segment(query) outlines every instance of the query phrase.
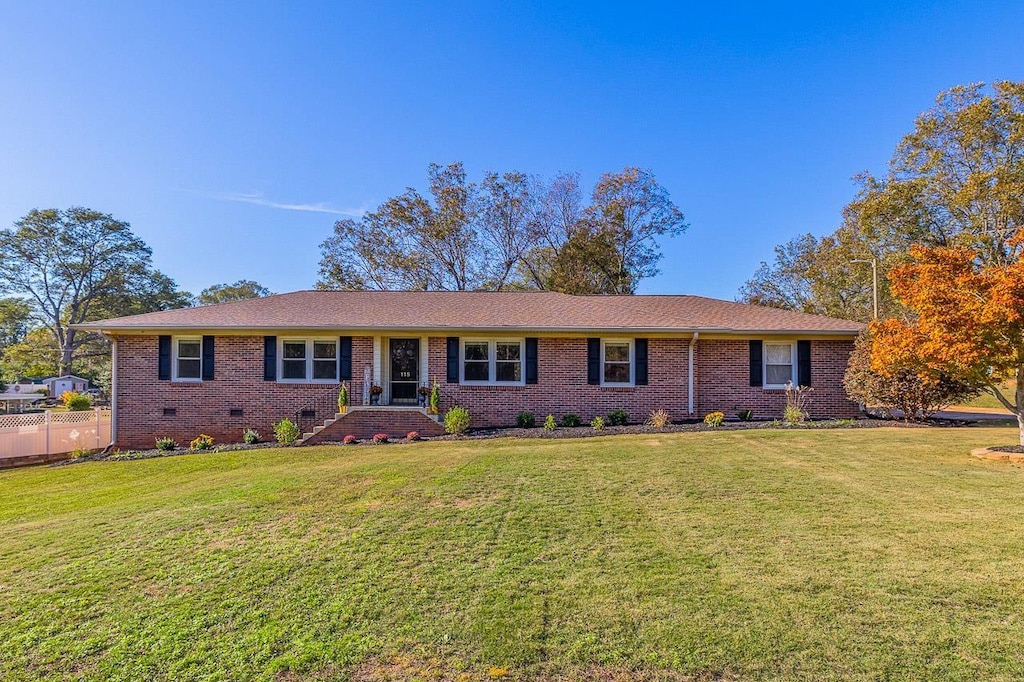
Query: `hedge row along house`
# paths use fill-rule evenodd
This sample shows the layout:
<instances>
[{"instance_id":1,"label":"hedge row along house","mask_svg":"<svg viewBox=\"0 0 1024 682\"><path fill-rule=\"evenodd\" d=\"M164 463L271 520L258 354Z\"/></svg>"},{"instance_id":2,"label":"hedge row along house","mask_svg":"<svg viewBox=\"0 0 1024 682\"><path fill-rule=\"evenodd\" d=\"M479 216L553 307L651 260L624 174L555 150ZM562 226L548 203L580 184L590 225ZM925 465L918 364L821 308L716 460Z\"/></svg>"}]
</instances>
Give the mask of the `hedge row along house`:
<instances>
[{"instance_id":1,"label":"hedge row along house","mask_svg":"<svg viewBox=\"0 0 1024 682\"><path fill-rule=\"evenodd\" d=\"M620 408L640 422L653 410L665 409L674 420L695 419L717 409L731 416L748 409L759 419L782 416L786 382L813 387L809 408L811 417L854 417L859 408L845 396L842 380L860 323L695 296L573 296L551 292L446 292L302 291L257 299L116 318L80 325L81 329L103 333L113 341L114 442L120 447L151 447L156 436L168 436L184 442L203 432L222 442L237 442L248 427L269 434L270 425L285 417L298 421L308 443L385 432L396 438L411 430L434 435L442 429L419 403L420 389L439 383L441 415L454 404L469 409L474 427L509 426L523 410L542 416L574 413L586 420ZM347 384L351 409L338 417L336 399L342 381Z\"/></svg>"}]
</instances>

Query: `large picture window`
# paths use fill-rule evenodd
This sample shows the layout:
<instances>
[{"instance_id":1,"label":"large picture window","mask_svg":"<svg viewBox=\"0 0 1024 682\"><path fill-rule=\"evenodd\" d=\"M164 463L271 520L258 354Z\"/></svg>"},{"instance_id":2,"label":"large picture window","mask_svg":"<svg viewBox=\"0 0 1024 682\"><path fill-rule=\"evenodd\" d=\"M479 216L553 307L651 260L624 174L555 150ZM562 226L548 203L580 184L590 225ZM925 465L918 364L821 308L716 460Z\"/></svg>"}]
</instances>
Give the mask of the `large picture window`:
<instances>
[{"instance_id":1,"label":"large picture window","mask_svg":"<svg viewBox=\"0 0 1024 682\"><path fill-rule=\"evenodd\" d=\"M175 352L174 365L175 370L174 379L178 381L200 381L202 377L202 341L201 337L189 338L182 337L175 340L174 348Z\"/></svg>"},{"instance_id":2,"label":"large picture window","mask_svg":"<svg viewBox=\"0 0 1024 682\"><path fill-rule=\"evenodd\" d=\"M523 383L524 370L523 365L523 339L511 340L503 339L501 340L464 340L462 347L462 381L465 383L518 385Z\"/></svg>"},{"instance_id":3,"label":"large picture window","mask_svg":"<svg viewBox=\"0 0 1024 682\"><path fill-rule=\"evenodd\" d=\"M338 382L338 339L282 339L280 351L280 382L333 383Z\"/></svg>"},{"instance_id":4,"label":"large picture window","mask_svg":"<svg viewBox=\"0 0 1024 682\"><path fill-rule=\"evenodd\" d=\"M629 340L610 340L602 340L602 373L601 377L603 385L632 385L633 381L632 344Z\"/></svg>"},{"instance_id":5,"label":"large picture window","mask_svg":"<svg viewBox=\"0 0 1024 682\"><path fill-rule=\"evenodd\" d=\"M794 370L795 364L794 356L795 352L795 343L769 343L765 342L764 347L764 387L769 388L784 388L788 382L797 383Z\"/></svg>"}]
</instances>

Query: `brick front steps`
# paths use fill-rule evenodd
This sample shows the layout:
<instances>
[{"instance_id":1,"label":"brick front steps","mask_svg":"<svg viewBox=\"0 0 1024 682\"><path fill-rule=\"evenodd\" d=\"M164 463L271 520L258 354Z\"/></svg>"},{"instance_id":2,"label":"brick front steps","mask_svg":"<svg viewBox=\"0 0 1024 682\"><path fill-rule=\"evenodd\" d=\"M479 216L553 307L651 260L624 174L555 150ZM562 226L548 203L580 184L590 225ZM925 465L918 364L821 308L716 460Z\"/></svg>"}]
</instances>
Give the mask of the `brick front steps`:
<instances>
[{"instance_id":1,"label":"brick front steps","mask_svg":"<svg viewBox=\"0 0 1024 682\"><path fill-rule=\"evenodd\" d=\"M390 439L404 438L408 432L415 431L426 437L444 435L444 429L436 417L427 414L424 409L416 407L356 407L344 414L336 414L334 418L326 420L322 426L315 427L312 432L304 433L297 444L310 445L328 441L340 441L348 434L360 439L368 439L379 433L386 433Z\"/></svg>"}]
</instances>

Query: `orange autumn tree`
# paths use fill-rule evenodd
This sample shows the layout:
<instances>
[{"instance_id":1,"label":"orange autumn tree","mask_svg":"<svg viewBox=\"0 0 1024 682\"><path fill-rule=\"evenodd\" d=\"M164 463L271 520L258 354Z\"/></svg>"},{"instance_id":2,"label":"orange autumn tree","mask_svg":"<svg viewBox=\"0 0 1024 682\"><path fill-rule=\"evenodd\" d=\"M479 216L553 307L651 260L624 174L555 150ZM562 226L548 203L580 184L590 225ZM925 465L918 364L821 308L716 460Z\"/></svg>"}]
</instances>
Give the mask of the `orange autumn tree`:
<instances>
[{"instance_id":1,"label":"orange autumn tree","mask_svg":"<svg viewBox=\"0 0 1024 682\"><path fill-rule=\"evenodd\" d=\"M912 320L891 319L870 323L872 337L871 368L884 376L911 367L923 380L938 381L942 376L951 377L992 394L1016 415L1020 429L1020 441L1024 446L1024 261L1016 257L1024 243L1024 229L1009 242L1013 257L1002 263L986 263L979 252L963 247L911 247L910 261L893 269L888 276L893 294L915 314ZM1006 380L1017 381L1012 402L997 387Z\"/></svg>"}]
</instances>

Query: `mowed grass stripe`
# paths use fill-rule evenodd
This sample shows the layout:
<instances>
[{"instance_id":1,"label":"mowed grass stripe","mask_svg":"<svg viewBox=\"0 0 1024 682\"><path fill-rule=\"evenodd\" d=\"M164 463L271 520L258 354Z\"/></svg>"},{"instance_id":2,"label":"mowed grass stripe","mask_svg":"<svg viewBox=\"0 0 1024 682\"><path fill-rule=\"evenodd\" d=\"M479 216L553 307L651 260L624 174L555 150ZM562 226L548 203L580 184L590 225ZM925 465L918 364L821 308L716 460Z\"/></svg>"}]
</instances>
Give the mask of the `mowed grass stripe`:
<instances>
[{"instance_id":1,"label":"mowed grass stripe","mask_svg":"<svg viewBox=\"0 0 1024 682\"><path fill-rule=\"evenodd\" d=\"M403 660L402 677L438 670L484 678L492 665L521 677L586 677L611 671L769 679L916 677L1013 679L1024 673L1021 573L1024 547L1018 532L1024 505L1021 467L966 457L970 447L1015 439L1008 429L886 429L882 430L717 432L550 441L462 441L405 446L266 450L16 471L0 475L0 678L219 679L362 675Z\"/></svg>"}]
</instances>

